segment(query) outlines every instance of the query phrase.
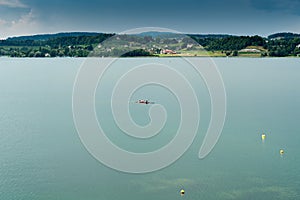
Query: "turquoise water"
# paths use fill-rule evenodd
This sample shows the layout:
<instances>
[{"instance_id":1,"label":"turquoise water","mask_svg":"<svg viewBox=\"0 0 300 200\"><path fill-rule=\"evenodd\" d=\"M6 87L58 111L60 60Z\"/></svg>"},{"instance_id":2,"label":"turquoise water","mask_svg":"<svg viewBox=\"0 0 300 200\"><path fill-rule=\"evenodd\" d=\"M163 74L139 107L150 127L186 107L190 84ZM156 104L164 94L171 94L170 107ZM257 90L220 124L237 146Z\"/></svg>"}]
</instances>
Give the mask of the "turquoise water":
<instances>
[{"instance_id":1,"label":"turquoise water","mask_svg":"<svg viewBox=\"0 0 300 200\"><path fill-rule=\"evenodd\" d=\"M198 152L210 119L210 109L209 96L201 78L193 76L193 71L185 68L184 72L196 89L197 96L200 100L201 120L197 137L187 152L176 162L167 168L147 174L129 174L110 169L93 158L81 143L73 122L72 107L72 90L77 71L84 60L68 58L58 59L22 59L0 58L0 200L20 199L33 200L37 199L62 200L80 199L91 200L101 199L105 200L170 199L188 199L225 200L229 199L284 200L300 199L300 145L300 128L299 124L300 114L300 60L291 58L266 59L254 58L214 58L223 78L227 95L227 115L225 125L219 141L209 156L202 160L198 160ZM159 136L147 141L135 141L123 135L113 122L107 98L101 95L103 91L109 93L112 86L106 83L103 89L99 86L96 95L96 114L104 129L111 130L112 134L108 136L113 142L130 151L145 152L161 147L174 137L173 132L178 128L179 116L178 102L171 93L156 86L148 86L134 93L132 99L139 98L146 94L148 98L164 105L169 114L167 123ZM148 124L147 107L130 104L130 112L137 124L143 125ZM132 63L139 63L140 59L121 59L111 71L116 76L123 71L130 69ZM174 68L180 68L173 59L149 58L151 62L171 63ZM186 194L183 198L178 194L181 188L185 188ZM265 142L260 141L262 131L267 135ZM116 78L108 77L105 83L113 82ZM281 157L279 153L281 147L286 153ZM124 67L117 71L118 65Z\"/></svg>"}]
</instances>

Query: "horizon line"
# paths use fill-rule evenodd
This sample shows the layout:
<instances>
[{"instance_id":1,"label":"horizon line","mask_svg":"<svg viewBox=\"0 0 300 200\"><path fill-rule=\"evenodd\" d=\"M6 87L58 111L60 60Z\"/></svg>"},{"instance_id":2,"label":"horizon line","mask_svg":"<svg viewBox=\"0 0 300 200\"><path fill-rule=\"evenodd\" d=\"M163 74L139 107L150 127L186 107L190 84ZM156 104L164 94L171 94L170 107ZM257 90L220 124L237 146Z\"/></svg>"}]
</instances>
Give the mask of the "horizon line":
<instances>
[{"instance_id":1,"label":"horizon line","mask_svg":"<svg viewBox=\"0 0 300 200\"><path fill-rule=\"evenodd\" d=\"M59 32L44 32L32 34L16 35L8 36L5 38L0 38L0 40L6 40L10 38L27 37L33 36L48 35L52 35L68 33L86 33L91 34L89 33L102 34L122 34L122 32L119 33L115 32L107 32L89 31L61 31ZM280 32L275 32L266 36L267 35L253 34L239 34L221 33L199 33L195 32L185 33L180 33L182 32L176 33L174 31L174 34L193 35L219 35L238 36L254 36L267 37L276 34L281 33L285 33L300 34L300 33L296 32L286 31L282 31ZM150 32L167 32L165 31L147 31ZM171 31L170 33L172 33Z\"/></svg>"}]
</instances>

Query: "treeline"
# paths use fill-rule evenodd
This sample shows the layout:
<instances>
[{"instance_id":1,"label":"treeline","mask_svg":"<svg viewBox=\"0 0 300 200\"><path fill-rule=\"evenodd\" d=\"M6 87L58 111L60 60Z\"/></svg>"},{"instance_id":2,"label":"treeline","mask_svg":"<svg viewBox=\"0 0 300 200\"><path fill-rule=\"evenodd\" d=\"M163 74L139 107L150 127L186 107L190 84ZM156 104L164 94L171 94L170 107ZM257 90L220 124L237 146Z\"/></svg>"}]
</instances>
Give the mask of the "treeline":
<instances>
[{"instance_id":1,"label":"treeline","mask_svg":"<svg viewBox=\"0 0 300 200\"><path fill-rule=\"evenodd\" d=\"M293 38L291 39L295 38L300 37L300 34L292 33L288 32L284 32L282 33L276 33L268 36L268 39L274 39L289 38Z\"/></svg>"},{"instance_id":2,"label":"treeline","mask_svg":"<svg viewBox=\"0 0 300 200\"><path fill-rule=\"evenodd\" d=\"M289 56L296 56L300 54L300 36L296 38L285 38L270 40L268 40L267 47L269 55L270 56L280 57Z\"/></svg>"},{"instance_id":3,"label":"treeline","mask_svg":"<svg viewBox=\"0 0 300 200\"><path fill-rule=\"evenodd\" d=\"M210 38L192 37L208 51L230 51L235 52L250 46L257 46L261 47L267 51L262 52L262 56L273 56L277 57L288 56L295 56L300 54L300 34L295 34L288 33L284 34L271 35L271 39L264 38L259 36L232 36L216 38Z\"/></svg>"},{"instance_id":4,"label":"treeline","mask_svg":"<svg viewBox=\"0 0 300 200\"><path fill-rule=\"evenodd\" d=\"M19 36L11 37L7 38L7 40L13 40L17 41L28 40L45 40L43 41L50 39L62 37L67 37L88 36L95 36L99 35L99 33L91 32L61 32L63 33L47 34L30 35L28 36Z\"/></svg>"},{"instance_id":5,"label":"treeline","mask_svg":"<svg viewBox=\"0 0 300 200\"><path fill-rule=\"evenodd\" d=\"M38 39L28 39L21 37L18 41L17 38L4 40L0 40L0 56L21 57L62 57L66 56L75 57L86 57L94 49L93 44L98 44L102 42L108 38L112 37L114 34L104 34L100 33L102 34L92 35L69 36L59 37L52 37L48 39L44 40Z\"/></svg>"},{"instance_id":6,"label":"treeline","mask_svg":"<svg viewBox=\"0 0 300 200\"><path fill-rule=\"evenodd\" d=\"M266 43L265 39L259 36L227 36L229 37L215 38L200 38L194 37L195 40L208 51L213 51L222 50L227 51L231 50L232 51L236 50L240 50L247 47L248 46L261 46L266 47Z\"/></svg>"},{"instance_id":7,"label":"treeline","mask_svg":"<svg viewBox=\"0 0 300 200\"><path fill-rule=\"evenodd\" d=\"M100 43L108 38L113 36L115 34L102 34L101 32L101 34L90 36L83 35L79 36L72 36L56 37L43 40L37 39L39 40L33 39L18 39L20 40L14 39L0 40L0 46L44 46L57 47L61 46L78 45L86 45L91 44Z\"/></svg>"},{"instance_id":8,"label":"treeline","mask_svg":"<svg viewBox=\"0 0 300 200\"><path fill-rule=\"evenodd\" d=\"M87 57L95 49L100 52L105 56L122 55L122 52L126 52L125 56L151 56L157 54L165 49L167 49L179 52L184 49L192 51L195 46L191 45L191 41L190 37L182 38L174 35L170 38L152 33L155 36L147 35L118 35L110 42L108 46L102 46L100 50L96 48L103 42L116 34L94 33L60 33L62 34L27 36L12 38L5 40L0 40L0 56L21 57L62 57L66 56L75 57ZM288 33L277 33L265 38L257 35L253 36L212 35L188 35L206 50L212 52L216 51L221 52L227 55L237 56L241 50L251 47L256 48L261 52L261 56L273 56L277 57L284 56L295 56L300 55L300 34ZM132 48L131 52L127 52L129 48Z\"/></svg>"}]
</instances>

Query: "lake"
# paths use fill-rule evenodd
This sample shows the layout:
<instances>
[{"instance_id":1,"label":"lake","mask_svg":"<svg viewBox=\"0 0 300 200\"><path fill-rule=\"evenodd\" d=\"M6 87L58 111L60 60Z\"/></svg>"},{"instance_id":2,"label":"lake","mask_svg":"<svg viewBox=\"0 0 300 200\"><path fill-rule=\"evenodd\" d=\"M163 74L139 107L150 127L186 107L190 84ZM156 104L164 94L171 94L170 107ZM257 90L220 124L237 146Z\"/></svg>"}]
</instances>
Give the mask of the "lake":
<instances>
[{"instance_id":1,"label":"lake","mask_svg":"<svg viewBox=\"0 0 300 200\"><path fill-rule=\"evenodd\" d=\"M99 83L95 95L95 113L104 131L110 133L106 136L114 143L122 148L132 152L150 152L162 147L174 138L180 123L180 114L179 103L173 93L158 85L147 85L137 90L128 102L131 116L137 125L144 126L151 122L147 112L152 105L135 104L136 99L146 98L164 106L168 117L164 127L159 134L148 139L136 139L123 133L114 121L110 105L110 94L122 74L132 69L133 65L139 65L145 62L169 65L187 77L194 89L199 102L201 118L197 134L189 149L173 164L154 172L137 174L125 173L108 167L97 160L88 152L80 139L73 119L72 104L72 92L77 73L85 60L80 58L47 58L37 59L0 57L0 200L20 199L29 200L72 200L76 199L93 200L99 199L108 200L198 199L213 200L245 199L268 200L291 200L300 199L300 124L300 60L296 58L214 58L224 82L227 99L227 110L225 124L218 142L210 154L203 159L198 159L198 153L209 124L211 113L210 97L206 86L201 77L195 76L195 72L182 64L179 58L121 58L107 72L107 76ZM266 139L262 142L261 133L266 133ZM183 188L186 194L182 197L179 192ZM284 154L280 155L279 150L284 149Z\"/></svg>"}]
</instances>

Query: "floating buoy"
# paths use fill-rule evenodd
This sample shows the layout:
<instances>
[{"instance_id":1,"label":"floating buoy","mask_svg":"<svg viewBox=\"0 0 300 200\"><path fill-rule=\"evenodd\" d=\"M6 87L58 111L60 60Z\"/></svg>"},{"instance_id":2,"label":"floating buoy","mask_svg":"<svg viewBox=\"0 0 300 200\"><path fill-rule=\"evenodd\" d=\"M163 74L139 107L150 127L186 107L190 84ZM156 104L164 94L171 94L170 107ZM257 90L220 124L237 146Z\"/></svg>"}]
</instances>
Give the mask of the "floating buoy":
<instances>
[{"instance_id":1,"label":"floating buoy","mask_svg":"<svg viewBox=\"0 0 300 200\"><path fill-rule=\"evenodd\" d=\"M282 155L284 154L284 150L282 149L281 148L279 152L281 156Z\"/></svg>"},{"instance_id":2,"label":"floating buoy","mask_svg":"<svg viewBox=\"0 0 300 200\"><path fill-rule=\"evenodd\" d=\"M180 190L180 195L183 196L184 196L185 192L185 190L183 189Z\"/></svg>"},{"instance_id":3,"label":"floating buoy","mask_svg":"<svg viewBox=\"0 0 300 200\"><path fill-rule=\"evenodd\" d=\"M263 133L261 136L262 140L264 141L266 137L267 136Z\"/></svg>"}]
</instances>

